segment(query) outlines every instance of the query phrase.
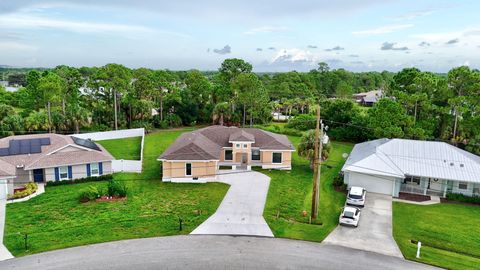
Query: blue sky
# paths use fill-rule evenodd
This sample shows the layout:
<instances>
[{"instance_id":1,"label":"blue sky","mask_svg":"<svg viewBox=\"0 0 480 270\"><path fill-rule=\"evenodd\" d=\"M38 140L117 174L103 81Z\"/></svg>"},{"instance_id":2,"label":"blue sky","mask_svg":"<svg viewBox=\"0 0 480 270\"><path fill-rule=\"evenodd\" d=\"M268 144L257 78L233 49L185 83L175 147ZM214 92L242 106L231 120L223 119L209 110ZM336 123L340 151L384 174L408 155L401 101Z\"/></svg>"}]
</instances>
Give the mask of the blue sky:
<instances>
[{"instance_id":1,"label":"blue sky","mask_svg":"<svg viewBox=\"0 0 480 270\"><path fill-rule=\"evenodd\" d=\"M333 68L343 68L354 71L386 70L395 71L412 66L435 72L444 72L455 66L468 65L473 68L480 68L480 1L412 0L342 0L335 1L317 0L293 1L232 1L206 0L202 1L108 0L1 0L0 5L0 64L18 66L52 67L62 64L74 66L98 66L113 62L120 63L132 68L143 67L181 70L194 68L204 70L216 70L225 58L242 58L253 64L255 71L285 71L292 70L307 71L315 67L319 61L327 62Z\"/></svg>"}]
</instances>

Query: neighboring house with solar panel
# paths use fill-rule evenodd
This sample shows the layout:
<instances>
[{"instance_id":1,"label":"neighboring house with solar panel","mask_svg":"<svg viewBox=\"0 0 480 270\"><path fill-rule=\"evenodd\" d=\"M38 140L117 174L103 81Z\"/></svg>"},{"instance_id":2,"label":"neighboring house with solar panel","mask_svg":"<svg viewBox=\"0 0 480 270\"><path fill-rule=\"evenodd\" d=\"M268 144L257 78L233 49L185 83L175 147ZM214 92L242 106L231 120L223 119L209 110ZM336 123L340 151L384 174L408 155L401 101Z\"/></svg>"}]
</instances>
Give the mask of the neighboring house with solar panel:
<instances>
[{"instance_id":1,"label":"neighboring house with solar panel","mask_svg":"<svg viewBox=\"0 0 480 270\"><path fill-rule=\"evenodd\" d=\"M292 153L295 149L287 136L273 133L259 129L253 128L243 128L219 126L211 126L202 129L182 134L157 160L162 161L162 180L169 182L198 182L202 183L216 179L220 166L230 168L234 170L250 170L253 165L267 169L273 169L290 170Z\"/></svg>"},{"instance_id":2,"label":"neighboring house with solar panel","mask_svg":"<svg viewBox=\"0 0 480 270\"><path fill-rule=\"evenodd\" d=\"M36 134L34 135L26 135L12 136L0 139L0 198L4 198L8 194L13 194L15 188L20 187L28 182L44 183L50 181L58 181L70 179L77 179L92 176L98 176L104 174L111 174L111 164L114 157L100 145L89 140L81 139L71 136L55 134Z\"/></svg>"}]
</instances>

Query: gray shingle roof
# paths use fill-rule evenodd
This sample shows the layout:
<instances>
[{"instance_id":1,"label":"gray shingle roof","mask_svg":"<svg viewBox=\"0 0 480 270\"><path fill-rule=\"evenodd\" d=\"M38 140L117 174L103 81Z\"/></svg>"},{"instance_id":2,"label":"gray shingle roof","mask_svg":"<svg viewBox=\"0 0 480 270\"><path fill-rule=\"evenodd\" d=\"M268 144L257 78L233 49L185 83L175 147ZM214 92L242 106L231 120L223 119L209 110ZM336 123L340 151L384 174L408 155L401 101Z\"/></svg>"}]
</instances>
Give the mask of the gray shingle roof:
<instances>
[{"instance_id":1,"label":"gray shingle roof","mask_svg":"<svg viewBox=\"0 0 480 270\"><path fill-rule=\"evenodd\" d=\"M286 136L265 131L260 129L252 128L243 128L219 126L212 126L182 134L163 154L159 156L159 159L174 160L219 160L223 147L231 147L230 141L252 141L252 147L257 147L263 150L295 150L293 146Z\"/></svg>"}]
</instances>

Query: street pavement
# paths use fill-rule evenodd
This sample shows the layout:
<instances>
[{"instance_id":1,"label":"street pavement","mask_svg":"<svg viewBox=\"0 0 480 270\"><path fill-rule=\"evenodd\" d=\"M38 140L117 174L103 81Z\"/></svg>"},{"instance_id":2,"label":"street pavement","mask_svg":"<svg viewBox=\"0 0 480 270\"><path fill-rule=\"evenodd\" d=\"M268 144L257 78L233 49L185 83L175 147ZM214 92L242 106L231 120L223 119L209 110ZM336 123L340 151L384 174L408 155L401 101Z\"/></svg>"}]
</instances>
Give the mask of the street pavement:
<instances>
[{"instance_id":1,"label":"street pavement","mask_svg":"<svg viewBox=\"0 0 480 270\"><path fill-rule=\"evenodd\" d=\"M91 245L59 250L7 260L0 263L0 269L32 270L43 269L55 270L60 269L76 270L93 269L223 269L325 269L336 270L353 269L357 270L388 269L436 269L430 266L408 261L397 257L332 245L301 241L263 237L219 236L205 235L189 235L128 240Z\"/></svg>"},{"instance_id":2,"label":"street pavement","mask_svg":"<svg viewBox=\"0 0 480 270\"><path fill-rule=\"evenodd\" d=\"M228 183L230 187L228 191L216 212L194 230L190 234L199 234L204 235L208 234L219 235L239 235L258 236L273 237L273 234L263 216L264 208L269 187L270 179L269 177L261 173L253 171L227 171L222 174L218 175L217 182Z\"/></svg>"}]
</instances>

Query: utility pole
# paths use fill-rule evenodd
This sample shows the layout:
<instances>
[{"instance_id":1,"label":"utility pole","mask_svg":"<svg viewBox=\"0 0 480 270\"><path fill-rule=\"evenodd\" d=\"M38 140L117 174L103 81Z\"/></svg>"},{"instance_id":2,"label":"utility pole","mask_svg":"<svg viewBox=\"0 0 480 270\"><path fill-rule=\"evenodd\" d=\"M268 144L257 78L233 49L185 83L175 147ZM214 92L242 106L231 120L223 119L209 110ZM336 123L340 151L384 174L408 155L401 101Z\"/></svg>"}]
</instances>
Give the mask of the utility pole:
<instances>
[{"instance_id":1,"label":"utility pole","mask_svg":"<svg viewBox=\"0 0 480 270\"><path fill-rule=\"evenodd\" d=\"M115 114L114 118L114 122L115 130L119 129L118 128L117 121L117 96L115 88L113 91L114 97L114 112Z\"/></svg>"},{"instance_id":2,"label":"utility pole","mask_svg":"<svg viewBox=\"0 0 480 270\"><path fill-rule=\"evenodd\" d=\"M318 214L318 208L320 197L320 181L321 167L320 160L321 162L322 143L321 139L323 136L323 124L321 129L320 126L321 122L320 113L320 107L321 106L317 105L317 114L315 134L314 158L314 168L313 181L312 202L311 219L316 221Z\"/></svg>"}]
</instances>

